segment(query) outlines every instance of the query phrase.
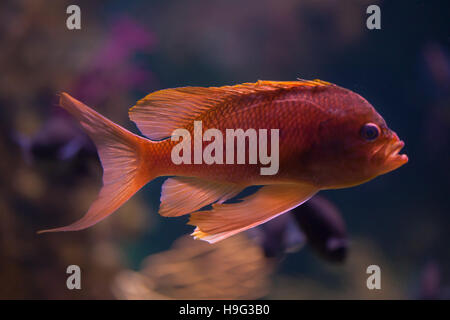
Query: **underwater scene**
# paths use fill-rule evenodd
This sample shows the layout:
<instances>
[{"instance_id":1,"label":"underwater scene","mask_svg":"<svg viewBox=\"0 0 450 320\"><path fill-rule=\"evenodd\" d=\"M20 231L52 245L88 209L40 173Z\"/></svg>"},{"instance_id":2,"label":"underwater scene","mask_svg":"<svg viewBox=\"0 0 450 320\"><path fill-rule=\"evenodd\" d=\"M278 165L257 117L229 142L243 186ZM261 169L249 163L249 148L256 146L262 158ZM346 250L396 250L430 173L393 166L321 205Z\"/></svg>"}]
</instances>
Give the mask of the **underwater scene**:
<instances>
[{"instance_id":1,"label":"underwater scene","mask_svg":"<svg viewBox=\"0 0 450 320\"><path fill-rule=\"evenodd\" d=\"M450 300L450 5L448 1L327 0L167 1L4 0L0 1L0 300L262 300Z\"/></svg>"}]
</instances>

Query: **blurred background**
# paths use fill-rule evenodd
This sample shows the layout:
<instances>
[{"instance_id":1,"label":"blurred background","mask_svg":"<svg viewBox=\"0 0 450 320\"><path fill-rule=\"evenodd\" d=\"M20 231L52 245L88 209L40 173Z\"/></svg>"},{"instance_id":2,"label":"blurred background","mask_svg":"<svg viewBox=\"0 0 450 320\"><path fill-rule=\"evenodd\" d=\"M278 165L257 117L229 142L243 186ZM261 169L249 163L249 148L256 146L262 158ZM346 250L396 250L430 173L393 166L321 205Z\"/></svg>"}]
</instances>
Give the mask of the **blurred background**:
<instances>
[{"instance_id":1,"label":"blurred background","mask_svg":"<svg viewBox=\"0 0 450 320\"><path fill-rule=\"evenodd\" d=\"M315 0L141 1L133 0L87 1L2 0L0 8L0 299L327 299L448 299L450 283L450 169L450 3L446 1ZM152 182L109 218L94 227L80 232L37 235L37 230L70 224L84 214L101 186L101 167L92 143L66 113L57 106L57 92L65 91L131 131L139 132L128 119L127 111L138 99L155 90L187 85L218 86L259 80L294 80L298 78L325 80L353 90L368 99L404 141L410 162L398 170L355 188L322 192L305 205L267 224L214 245L192 240L187 234L192 231L185 218L168 219L157 216L162 178ZM74 263L82 269L82 290L68 290L66 268ZM68 30L66 9L72 3L81 7L81 30ZM381 7L381 30L368 30L366 9L372 3ZM366 268L373 263L381 268L381 290L368 290Z\"/></svg>"}]
</instances>

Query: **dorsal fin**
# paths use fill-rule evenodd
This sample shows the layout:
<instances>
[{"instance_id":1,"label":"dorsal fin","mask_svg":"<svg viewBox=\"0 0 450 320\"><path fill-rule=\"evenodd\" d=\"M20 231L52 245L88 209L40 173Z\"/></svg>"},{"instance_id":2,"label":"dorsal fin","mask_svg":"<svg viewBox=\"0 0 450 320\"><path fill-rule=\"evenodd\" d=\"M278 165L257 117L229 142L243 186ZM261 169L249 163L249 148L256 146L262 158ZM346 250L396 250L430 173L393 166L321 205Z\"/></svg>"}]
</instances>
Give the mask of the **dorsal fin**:
<instances>
[{"instance_id":1,"label":"dorsal fin","mask_svg":"<svg viewBox=\"0 0 450 320\"><path fill-rule=\"evenodd\" d=\"M170 137L173 131L179 128L183 128L189 125L203 113L226 102L229 102L236 98L244 95L298 87L308 87L327 86L332 84L319 80L279 81L260 81L253 83L245 83L232 86L212 87L207 88L203 87L182 87L157 91L148 95L144 98L138 101L136 105L130 109L129 114L131 120L136 123L139 129L144 135L153 140L159 140Z\"/></svg>"}]
</instances>

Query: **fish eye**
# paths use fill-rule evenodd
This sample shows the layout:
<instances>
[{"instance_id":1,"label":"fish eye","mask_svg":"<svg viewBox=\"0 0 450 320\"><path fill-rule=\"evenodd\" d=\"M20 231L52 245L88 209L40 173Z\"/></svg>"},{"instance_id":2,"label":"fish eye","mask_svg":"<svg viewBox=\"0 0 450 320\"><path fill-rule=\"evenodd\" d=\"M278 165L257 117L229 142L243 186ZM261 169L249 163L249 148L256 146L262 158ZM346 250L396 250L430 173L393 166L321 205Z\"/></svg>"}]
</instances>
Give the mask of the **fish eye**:
<instances>
[{"instance_id":1,"label":"fish eye","mask_svg":"<svg viewBox=\"0 0 450 320\"><path fill-rule=\"evenodd\" d=\"M363 125L360 131L361 136L366 140L368 141L372 141L376 139L379 135L380 134L380 130L378 126L376 124L372 123L367 123Z\"/></svg>"}]
</instances>

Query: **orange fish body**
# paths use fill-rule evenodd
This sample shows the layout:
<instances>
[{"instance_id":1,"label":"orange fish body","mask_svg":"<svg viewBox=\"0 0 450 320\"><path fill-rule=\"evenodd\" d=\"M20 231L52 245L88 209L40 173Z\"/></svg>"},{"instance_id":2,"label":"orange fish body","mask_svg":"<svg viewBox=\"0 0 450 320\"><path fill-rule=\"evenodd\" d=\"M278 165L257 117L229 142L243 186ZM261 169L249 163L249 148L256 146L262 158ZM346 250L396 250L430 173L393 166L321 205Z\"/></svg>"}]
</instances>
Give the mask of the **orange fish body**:
<instances>
[{"instance_id":1,"label":"orange fish body","mask_svg":"<svg viewBox=\"0 0 450 320\"><path fill-rule=\"evenodd\" d=\"M140 100L130 111L130 117L150 140L132 134L66 94L61 94L61 106L77 118L96 144L104 170L104 185L98 198L83 218L69 226L45 231L64 231L79 230L92 225L109 215L149 181L159 176L172 176L162 186L160 214L164 216L178 216L191 213L190 224L197 226L193 236L211 242L215 242L265 222L303 203L321 189L343 188L360 184L384 173L394 170L408 161L407 156L397 154L404 144L387 126L384 120L366 100L354 92L320 80L289 82L261 81L217 88L187 87L157 91ZM256 158L266 145L266 155L277 156L275 170L268 174L262 174L269 162L250 160L252 153L249 147L254 147ZM237 138L227 134L230 129L248 133L252 130L261 137L266 130L265 140L251 141L250 136L243 138L243 144L238 146ZM253 184L264 186L255 193L236 203L225 202ZM212 140L216 143L213 154L215 162L204 160L202 151L213 145ZM174 163L174 150L185 141L184 150L177 155L184 159L184 163ZM216 130L214 137L204 138L212 130ZM212 203L212 210L198 211ZM184 135L175 137L180 128ZM239 152L245 153L238 163Z\"/></svg>"}]
</instances>

